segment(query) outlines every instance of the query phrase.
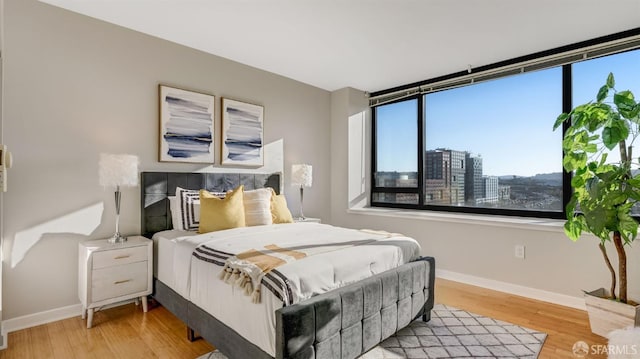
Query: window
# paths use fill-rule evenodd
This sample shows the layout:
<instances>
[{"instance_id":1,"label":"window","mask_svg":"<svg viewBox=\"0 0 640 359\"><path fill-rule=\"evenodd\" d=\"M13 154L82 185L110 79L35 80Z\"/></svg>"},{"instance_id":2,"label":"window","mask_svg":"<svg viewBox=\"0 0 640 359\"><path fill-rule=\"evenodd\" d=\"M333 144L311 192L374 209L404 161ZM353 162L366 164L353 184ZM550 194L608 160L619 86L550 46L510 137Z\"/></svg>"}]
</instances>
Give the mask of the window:
<instances>
[{"instance_id":1,"label":"window","mask_svg":"<svg viewBox=\"0 0 640 359\"><path fill-rule=\"evenodd\" d=\"M551 129L558 115L571 109L574 104L584 103L594 99L598 89L604 83L609 72L613 72L617 81L616 88L640 93L640 71L636 68L640 60L640 49L635 49L582 61L583 56L573 56L572 64L557 66L539 66L536 70L518 71L462 86L452 77L453 85L435 90L427 84L410 93L407 98L373 107L373 128L372 205L379 206L554 218L563 218L565 203L570 193L570 176L562 170L562 133Z\"/></svg>"},{"instance_id":2,"label":"window","mask_svg":"<svg viewBox=\"0 0 640 359\"><path fill-rule=\"evenodd\" d=\"M562 211L562 163L561 132L551 130L551 125L562 111L562 68L556 68L518 75L425 95L425 159L427 168L439 168L437 173L427 170L425 176L425 193L444 191L445 197L424 203L431 205L457 206L552 211ZM465 158L473 166L464 167ZM452 178L440 174L449 172ZM501 187L503 196L499 195Z\"/></svg>"},{"instance_id":3,"label":"window","mask_svg":"<svg viewBox=\"0 0 640 359\"><path fill-rule=\"evenodd\" d=\"M579 63L573 64L572 88L574 89L572 95L573 103L578 104L585 103L594 99L595 95L610 72L614 73L616 82L615 87L618 91L625 90L629 90L636 94L640 94L640 50L627 52L616 55L604 57ZM608 162L620 160L619 150L609 151Z\"/></svg>"},{"instance_id":4,"label":"window","mask_svg":"<svg viewBox=\"0 0 640 359\"><path fill-rule=\"evenodd\" d=\"M637 64L640 64L640 50L636 50L612 56L608 56L592 60L574 64L573 66L572 87L574 89L572 95L573 103L578 104L587 102L593 99L594 95L603 84L602 78L606 78L609 72L614 72L616 82L615 87L617 91L628 90L632 91L636 95L640 94L640 69ZM620 161L620 153L618 149L608 151L608 163ZM640 203L631 210L634 215L640 215ZM636 142L634 148L635 158L640 152L640 148ZM638 171L638 166L636 165L633 171Z\"/></svg>"},{"instance_id":5,"label":"window","mask_svg":"<svg viewBox=\"0 0 640 359\"><path fill-rule=\"evenodd\" d=\"M384 192L379 192L374 195L374 202L389 203L418 204L417 190L418 186L418 139L417 100L413 99L376 108L376 133L375 140L376 166L377 170L374 176L375 187L388 189Z\"/></svg>"}]
</instances>

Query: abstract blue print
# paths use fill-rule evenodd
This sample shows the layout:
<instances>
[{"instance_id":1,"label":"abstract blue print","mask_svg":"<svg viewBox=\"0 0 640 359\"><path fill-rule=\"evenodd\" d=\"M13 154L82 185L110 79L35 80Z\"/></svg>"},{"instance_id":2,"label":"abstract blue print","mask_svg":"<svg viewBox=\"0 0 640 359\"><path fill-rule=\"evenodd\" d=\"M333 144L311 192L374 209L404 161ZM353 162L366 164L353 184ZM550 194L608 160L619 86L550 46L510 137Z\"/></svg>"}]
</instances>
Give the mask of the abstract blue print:
<instances>
[{"instance_id":1,"label":"abstract blue print","mask_svg":"<svg viewBox=\"0 0 640 359\"><path fill-rule=\"evenodd\" d=\"M162 86L160 90L161 100L161 125L162 131L161 136L160 161L194 162L203 163L214 163L213 138L214 96Z\"/></svg>"},{"instance_id":2,"label":"abstract blue print","mask_svg":"<svg viewBox=\"0 0 640 359\"><path fill-rule=\"evenodd\" d=\"M263 116L264 110L262 106L255 105L227 99L223 99L223 147L222 164L233 164L253 166L258 166L263 165Z\"/></svg>"}]
</instances>

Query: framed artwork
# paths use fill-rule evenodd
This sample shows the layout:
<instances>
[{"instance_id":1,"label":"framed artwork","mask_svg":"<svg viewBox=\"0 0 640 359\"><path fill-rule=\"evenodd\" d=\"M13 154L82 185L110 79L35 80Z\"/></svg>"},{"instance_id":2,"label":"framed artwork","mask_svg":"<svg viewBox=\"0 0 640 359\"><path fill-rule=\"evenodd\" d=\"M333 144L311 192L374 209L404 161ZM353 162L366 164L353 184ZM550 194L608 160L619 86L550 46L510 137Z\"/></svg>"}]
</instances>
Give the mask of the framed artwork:
<instances>
[{"instance_id":1,"label":"framed artwork","mask_svg":"<svg viewBox=\"0 0 640 359\"><path fill-rule=\"evenodd\" d=\"M262 166L264 163L264 108L261 106L224 98L222 98L222 152L221 161L223 165Z\"/></svg>"},{"instance_id":2,"label":"framed artwork","mask_svg":"<svg viewBox=\"0 0 640 359\"><path fill-rule=\"evenodd\" d=\"M213 164L215 160L214 149L214 111L215 99L213 95L205 94L161 85L159 87L160 125L159 161L198 163L206 163Z\"/></svg>"}]
</instances>

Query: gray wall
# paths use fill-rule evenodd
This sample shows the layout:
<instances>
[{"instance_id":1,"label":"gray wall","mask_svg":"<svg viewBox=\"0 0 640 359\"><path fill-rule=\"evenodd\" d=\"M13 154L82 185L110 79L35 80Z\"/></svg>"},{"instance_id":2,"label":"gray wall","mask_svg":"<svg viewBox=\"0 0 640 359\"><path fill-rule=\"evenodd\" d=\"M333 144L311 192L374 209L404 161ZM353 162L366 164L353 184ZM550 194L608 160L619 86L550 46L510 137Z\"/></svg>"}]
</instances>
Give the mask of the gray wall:
<instances>
[{"instance_id":1,"label":"gray wall","mask_svg":"<svg viewBox=\"0 0 640 359\"><path fill-rule=\"evenodd\" d=\"M423 218L399 218L388 215L357 214L348 212L348 181L349 165L347 160L348 136L348 117L367 109L367 102L363 92L352 89L343 89L332 94L332 181L332 224L356 228L382 228L388 231L404 233L417 239L421 245L423 255L435 256L437 263L436 268L487 279L580 298L583 290L591 290L602 287L609 289L609 274L597 245L599 240L588 234L574 243L565 236L560 222L551 228L534 222L550 222L531 219L529 224L521 223L473 220L474 216L461 216L456 219L451 216ZM636 245L628 251L629 296L637 301L640 299L640 262L640 246ZM515 244L526 245L526 256L524 260L514 258L514 248ZM366 184L370 184L370 159L366 158ZM615 248L609 247L608 252L615 266ZM366 142L370 149L370 138ZM370 137L370 130L365 133ZM485 219L491 217L479 216Z\"/></svg>"},{"instance_id":2,"label":"gray wall","mask_svg":"<svg viewBox=\"0 0 640 359\"><path fill-rule=\"evenodd\" d=\"M142 170L179 171L210 171L231 170L192 164L158 163L158 83L166 84L217 95L216 132L219 137L219 98L226 97L262 104L265 108L265 143L284 147L284 171L288 172L292 163L306 162L314 166L314 186L305 191L305 211L307 215L328 218L330 214L329 202L330 174L328 150L330 143L330 93L292 80L148 36L31 0L5 0L5 47L4 140L14 154L15 164L9 175L9 191L5 194L2 215L4 222L3 320L79 303L77 293L77 247L80 240L110 236L114 229L113 191L98 186L98 157L101 152L138 154ZM130 235L139 231L139 188L123 190L121 231ZM293 213L297 211L298 194L285 173L285 188Z\"/></svg>"},{"instance_id":3,"label":"gray wall","mask_svg":"<svg viewBox=\"0 0 640 359\"><path fill-rule=\"evenodd\" d=\"M285 172L295 163L306 162L314 165L314 186L305 191L305 211L308 216L322 217L323 221L354 228L380 228L413 236L421 243L424 255L434 255L442 269L578 297L582 290L608 285L608 276L593 238L585 238L574 244L560 230L531 226L483 224L356 214L348 213L348 117L367 107L363 93L352 89L344 89L331 93L282 77L30 0L5 0L4 93L2 138L14 153L15 166L9 173L9 192L5 194L1 215L4 258L2 278L3 320L77 304L77 242L89 238L102 238L112 234L114 222L112 192L98 186L97 161L100 152L131 153L141 156L141 170L182 171L221 171L219 167L157 162L158 131L157 84L162 83L232 98L263 104L265 108L265 143L283 147ZM128 189L123 192L122 227L124 234L139 232L139 189ZM640 269L637 263L630 263L632 297L639 298L637 285ZM285 190L293 211L297 211L297 191L289 185L289 177L285 175ZM512 256L515 243L527 246L527 258L519 261ZM636 247L629 255L638 259L639 251Z\"/></svg>"}]
</instances>

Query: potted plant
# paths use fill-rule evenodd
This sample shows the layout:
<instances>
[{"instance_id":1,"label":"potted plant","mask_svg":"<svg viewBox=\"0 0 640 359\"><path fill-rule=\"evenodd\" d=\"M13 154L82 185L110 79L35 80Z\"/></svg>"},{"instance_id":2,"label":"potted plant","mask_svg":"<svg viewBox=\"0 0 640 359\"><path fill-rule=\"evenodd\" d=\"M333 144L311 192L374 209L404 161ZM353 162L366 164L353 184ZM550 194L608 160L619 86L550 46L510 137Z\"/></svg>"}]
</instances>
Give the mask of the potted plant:
<instances>
[{"instance_id":1,"label":"potted plant","mask_svg":"<svg viewBox=\"0 0 640 359\"><path fill-rule=\"evenodd\" d=\"M573 192L566 209L567 220L564 226L566 236L575 241L585 232L591 233L600 239L599 247L611 276L611 286L608 294L603 288L585 294L585 300L589 314L591 328L594 333L604 336L614 329L640 325L638 315L640 307L630 302L627 296L627 264L626 247L632 243L638 234L638 223L632 215L633 208L640 200L640 175L631 170L639 165L633 156L633 143L640 133L640 106L631 91L616 91L614 76L610 73L605 83L599 90L595 101L577 106L570 113L561 113L554 125L554 130L568 122L563 141L563 166L566 171L573 173L571 184ZM617 274L612 264L606 246L607 242L612 242L618 258ZM619 159L610 160L619 152ZM617 282L620 288L616 294Z\"/></svg>"}]
</instances>

